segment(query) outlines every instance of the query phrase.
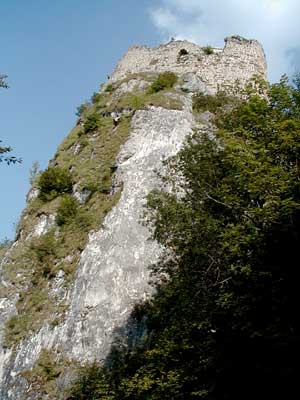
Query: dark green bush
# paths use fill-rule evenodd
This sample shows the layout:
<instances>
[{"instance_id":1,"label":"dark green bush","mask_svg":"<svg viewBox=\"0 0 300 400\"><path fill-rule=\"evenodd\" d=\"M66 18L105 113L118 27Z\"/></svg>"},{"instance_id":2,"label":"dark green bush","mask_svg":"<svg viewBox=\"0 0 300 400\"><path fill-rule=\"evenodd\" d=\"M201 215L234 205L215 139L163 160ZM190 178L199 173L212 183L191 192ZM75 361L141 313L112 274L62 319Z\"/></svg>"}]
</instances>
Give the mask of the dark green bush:
<instances>
[{"instance_id":1,"label":"dark green bush","mask_svg":"<svg viewBox=\"0 0 300 400\"><path fill-rule=\"evenodd\" d=\"M155 93L165 89L168 89L173 87L177 80L177 75L172 72L166 72L159 74L159 75L156 80L152 83L149 89L149 93Z\"/></svg>"},{"instance_id":2,"label":"dark green bush","mask_svg":"<svg viewBox=\"0 0 300 400\"><path fill-rule=\"evenodd\" d=\"M95 113L93 113L87 117L87 119L84 125L84 133L86 134L93 131L97 129L100 125L101 118L99 114Z\"/></svg>"},{"instance_id":3,"label":"dark green bush","mask_svg":"<svg viewBox=\"0 0 300 400\"><path fill-rule=\"evenodd\" d=\"M71 192L72 188L72 177L69 171L65 169L58 167L48 167L45 171L41 173L38 183L38 187L40 192L39 196L42 200L47 201L51 200L58 196L59 194Z\"/></svg>"},{"instance_id":4,"label":"dark green bush","mask_svg":"<svg viewBox=\"0 0 300 400\"><path fill-rule=\"evenodd\" d=\"M214 53L213 48L213 47L209 45L205 47L204 46L203 50L206 55L210 55Z\"/></svg>"},{"instance_id":5,"label":"dark green bush","mask_svg":"<svg viewBox=\"0 0 300 400\"><path fill-rule=\"evenodd\" d=\"M76 227L82 231L87 232L89 231L92 225L93 221L91 214L84 210L79 210L76 215L74 221L74 222L76 225Z\"/></svg>"},{"instance_id":6,"label":"dark green bush","mask_svg":"<svg viewBox=\"0 0 300 400\"><path fill-rule=\"evenodd\" d=\"M112 84L108 84L105 89L105 92L112 93L114 89Z\"/></svg>"},{"instance_id":7,"label":"dark green bush","mask_svg":"<svg viewBox=\"0 0 300 400\"><path fill-rule=\"evenodd\" d=\"M76 216L78 212L78 202L75 198L70 195L64 195L61 199L60 204L57 211L56 222L59 226L72 222Z\"/></svg>"},{"instance_id":8,"label":"dark green bush","mask_svg":"<svg viewBox=\"0 0 300 400\"><path fill-rule=\"evenodd\" d=\"M35 240L30 244L28 256L31 260L32 258L35 262L35 270L33 276L32 281L35 285L38 284L41 278L50 278L54 276L55 272L55 263L54 261L56 256L57 242L53 231L51 231L46 233L46 234Z\"/></svg>"},{"instance_id":9,"label":"dark green bush","mask_svg":"<svg viewBox=\"0 0 300 400\"><path fill-rule=\"evenodd\" d=\"M230 97L223 92L219 92L215 95L206 95L202 93L198 93L193 96L193 110L197 112L201 112L208 111L214 113L220 108L221 108L230 103L231 99Z\"/></svg>"},{"instance_id":10,"label":"dark green bush","mask_svg":"<svg viewBox=\"0 0 300 400\"><path fill-rule=\"evenodd\" d=\"M56 222L59 226L67 226L72 224L71 229L78 229L82 232L90 229L92 223L92 219L90 214L85 210L79 207L79 203L76 199L69 195L66 195L62 197L59 207L57 211Z\"/></svg>"},{"instance_id":11,"label":"dark green bush","mask_svg":"<svg viewBox=\"0 0 300 400\"><path fill-rule=\"evenodd\" d=\"M90 106L90 103L86 101L86 102L77 107L76 115L79 117L81 117Z\"/></svg>"},{"instance_id":12,"label":"dark green bush","mask_svg":"<svg viewBox=\"0 0 300 400\"><path fill-rule=\"evenodd\" d=\"M43 349L40 354L39 359L38 359L34 368L31 372L35 372L37 375L40 381L45 382L51 381L52 380L56 378L60 375L61 371L54 359L53 355L49 350Z\"/></svg>"},{"instance_id":13,"label":"dark green bush","mask_svg":"<svg viewBox=\"0 0 300 400\"><path fill-rule=\"evenodd\" d=\"M38 261L42 263L44 263L47 258L55 255L55 251L56 243L55 237L52 231L48 233L47 233L37 240L31 248L34 251Z\"/></svg>"},{"instance_id":14,"label":"dark green bush","mask_svg":"<svg viewBox=\"0 0 300 400\"><path fill-rule=\"evenodd\" d=\"M99 399L103 399L112 400L116 399L113 392L113 389L106 371L95 363L91 365L88 365L80 370L78 378L73 384L69 391L68 395L68 399L72 400Z\"/></svg>"},{"instance_id":15,"label":"dark green bush","mask_svg":"<svg viewBox=\"0 0 300 400\"><path fill-rule=\"evenodd\" d=\"M94 92L94 93L91 98L92 103L95 104L99 102L101 100L102 100L103 95L100 93Z\"/></svg>"}]
</instances>

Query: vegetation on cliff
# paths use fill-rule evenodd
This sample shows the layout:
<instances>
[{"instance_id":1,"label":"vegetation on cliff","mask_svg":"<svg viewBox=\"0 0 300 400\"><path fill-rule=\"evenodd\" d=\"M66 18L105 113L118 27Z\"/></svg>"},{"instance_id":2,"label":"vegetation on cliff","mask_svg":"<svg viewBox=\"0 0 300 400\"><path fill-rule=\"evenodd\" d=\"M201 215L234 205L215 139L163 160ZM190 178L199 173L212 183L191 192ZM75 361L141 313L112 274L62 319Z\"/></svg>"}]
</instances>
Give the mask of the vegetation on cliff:
<instances>
[{"instance_id":1,"label":"vegetation on cliff","mask_svg":"<svg viewBox=\"0 0 300 400\"><path fill-rule=\"evenodd\" d=\"M149 93L156 93L161 91L165 89L169 89L173 87L177 80L177 77L175 73L171 72L165 72L160 74L159 75L154 82L153 81L149 89Z\"/></svg>"},{"instance_id":2,"label":"vegetation on cliff","mask_svg":"<svg viewBox=\"0 0 300 400\"><path fill-rule=\"evenodd\" d=\"M63 294L72 280L80 255L86 244L89 232L100 227L106 215L119 199L123 183L114 181L114 173L117 169L116 158L122 145L128 137L130 129L130 121L135 111L153 104L173 108L181 108L182 104L178 98L169 97L167 91L151 94L141 90L135 89L130 93L118 89L121 83L116 83L112 88L93 95L90 101L84 103L77 111L78 119L76 126L65 139L47 168L42 172L38 171L38 165L34 165L31 179L32 189L28 197L28 204L23 213L17 228L17 242L9 249L6 243L0 245L0 256L5 258L3 265L3 275L7 283L0 288L4 296L15 300L15 313L6 321L4 329L4 346L16 349L20 343L39 331L44 325L52 329L63 321L68 307ZM157 74L150 77L149 85L157 79ZM59 290L52 290L58 286Z\"/></svg>"},{"instance_id":3,"label":"vegetation on cliff","mask_svg":"<svg viewBox=\"0 0 300 400\"><path fill-rule=\"evenodd\" d=\"M299 354L298 279L297 263L300 233L300 193L299 189L300 127L300 83L298 78L293 86L284 77L279 83L259 88L267 95L258 95L257 88L247 90L242 100L228 104L220 112L218 99L202 98L200 107L195 104L195 111L214 108L216 130L214 134L195 131L184 149L173 159L167 162L168 173L165 179L174 186L173 192L153 192L148 200L148 220L154 223L153 237L170 249L151 270L158 291L152 300L137 307L131 318L147 325L146 332L134 349L122 348L117 343L105 365L84 368L69 393L68 399L135 399L244 399L286 397L292 390L297 380L297 363ZM178 183L178 175L184 178Z\"/></svg>"},{"instance_id":4,"label":"vegetation on cliff","mask_svg":"<svg viewBox=\"0 0 300 400\"><path fill-rule=\"evenodd\" d=\"M39 191L35 198L30 199L18 225L19 242L10 251L3 268L3 274L10 284L8 287L0 287L11 298L17 290L19 294L16 304L16 314L6 322L4 345L8 347L14 347L37 331L46 323L55 326L63 320L67 306L62 298L49 294L53 280L59 272L63 278L65 288L72 280L73 273L91 230L99 227L107 213L120 197L120 188L113 189L113 167L121 145L125 142L129 133L130 116L122 117L115 127L111 116L103 117L102 113L106 110L106 104L111 100L109 93L94 99L81 113L81 123L74 128L64 141L47 169L33 177L33 187ZM41 216L52 222L42 233L37 233L36 228L39 224ZM98 125L90 126L89 116L97 114ZM0 254L7 249L2 248Z\"/></svg>"}]
</instances>

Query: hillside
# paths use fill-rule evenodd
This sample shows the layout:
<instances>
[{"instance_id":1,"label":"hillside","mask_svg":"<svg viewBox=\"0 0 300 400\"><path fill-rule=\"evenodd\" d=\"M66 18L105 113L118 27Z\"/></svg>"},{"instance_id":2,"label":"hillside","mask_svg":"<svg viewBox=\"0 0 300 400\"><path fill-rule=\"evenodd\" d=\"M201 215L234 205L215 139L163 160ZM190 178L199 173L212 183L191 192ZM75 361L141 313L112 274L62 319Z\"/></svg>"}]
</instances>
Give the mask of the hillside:
<instances>
[{"instance_id":1,"label":"hillside","mask_svg":"<svg viewBox=\"0 0 300 400\"><path fill-rule=\"evenodd\" d=\"M166 168L163 162L179 152L190 134L195 130L211 134L216 130L206 109L199 112L193 106L193 96L200 93L211 98L221 90L231 97L236 87L243 88L255 74L266 80L266 64L263 50L258 42L237 37L227 38L224 49L210 49L187 42L173 41L154 49L134 47L124 56L107 82L91 97L91 101L79 107L77 124L60 146L44 172L36 176L19 223L15 242L7 249L1 249L1 314L0 318L1 336L0 369L1 399L49 399L64 398L63 391L74 377L77 367L87 362L101 361L111 354L112 344L129 339L128 347L133 349L146 332L144 318L130 318L135 305L150 298L154 289L149 283L149 266L158 262L168 243L152 236L152 228L143 222L147 196L155 189L170 189L170 184L160 178Z\"/></svg>"}]
</instances>

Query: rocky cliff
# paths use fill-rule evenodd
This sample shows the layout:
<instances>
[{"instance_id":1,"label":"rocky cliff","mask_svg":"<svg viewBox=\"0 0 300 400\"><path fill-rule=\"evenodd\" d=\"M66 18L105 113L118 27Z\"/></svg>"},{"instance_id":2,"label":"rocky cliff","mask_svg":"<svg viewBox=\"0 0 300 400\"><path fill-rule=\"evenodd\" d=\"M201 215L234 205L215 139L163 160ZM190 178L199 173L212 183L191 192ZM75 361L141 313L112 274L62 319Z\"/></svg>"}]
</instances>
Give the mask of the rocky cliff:
<instances>
[{"instance_id":1,"label":"rocky cliff","mask_svg":"<svg viewBox=\"0 0 300 400\"><path fill-rule=\"evenodd\" d=\"M38 175L28 195L28 204L21 217L15 242L3 252L1 264L0 310L1 344L0 353L0 398L4 400L60 398L62 389L71 377L74 364L106 358L117 331L128 329L133 340L138 333L135 326L125 325L135 303L151 295L147 266L157 260L163 249L151 238L150 230L142 222L146 196L153 189L162 185L158 174L163 168L163 160L177 153L194 127L212 129L205 115L200 122L193 117L192 96L196 92L212 93L233 85L238 80L243 86L255 73L266 79L266 64L263 50L258 42L237 37L227 38L224 49L207 49L185 41L173 41L157 48L133 47L124 56L109 79L81 110L77 125L66 138L49 164L48 171L63 171L71 177L72 187L67 190L48 192L47 196L42 197L40 179L42 174ZM175 84L158 91L149 90L159 74L169 70L177 75ZM45 365L51 366L55 379L48 380L43 371Z\"/></svg>"}]
</instances>

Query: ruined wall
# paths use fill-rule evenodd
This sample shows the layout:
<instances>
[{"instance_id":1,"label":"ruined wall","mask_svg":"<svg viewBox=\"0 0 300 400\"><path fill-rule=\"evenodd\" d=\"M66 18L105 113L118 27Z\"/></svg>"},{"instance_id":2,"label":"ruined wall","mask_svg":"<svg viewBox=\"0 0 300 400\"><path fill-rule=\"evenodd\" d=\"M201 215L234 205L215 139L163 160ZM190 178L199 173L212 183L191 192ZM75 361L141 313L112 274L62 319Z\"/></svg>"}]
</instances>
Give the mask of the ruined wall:
<instances>
[{"instance_id":1,"label":"ruined wall","mask_svg":"<svg viewBox=\"0 0 300 400\"><path fill-rule=\"evenodd\" d=\"M249 80L255 73L266 79L267 69L265 55L262 47L258 41L254 40L247 40L237 36L233 36L225 39L225 45L223 49L213 49L213 54L205 54L205 48L187 41L173 41L155 48L149 48L145 46L132 46L120 61L110 78L110 83L124 78L130 74L145 72L156 73L166 71L172 71L177 74L192 73L196 75L205 83L207 88L214 92L220 87L231 86L238 79L242 84ZM179 53L181 49L187 50L188 54L180 56Z\"/></svg>"}]
</instances>

